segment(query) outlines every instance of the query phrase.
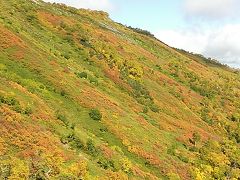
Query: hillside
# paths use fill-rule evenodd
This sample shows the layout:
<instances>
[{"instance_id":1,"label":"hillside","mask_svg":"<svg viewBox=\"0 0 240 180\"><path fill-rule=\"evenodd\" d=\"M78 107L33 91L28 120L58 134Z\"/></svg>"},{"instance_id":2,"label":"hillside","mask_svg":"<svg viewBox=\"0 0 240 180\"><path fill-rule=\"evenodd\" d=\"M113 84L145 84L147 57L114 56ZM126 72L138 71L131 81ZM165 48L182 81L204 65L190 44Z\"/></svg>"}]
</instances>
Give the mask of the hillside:
<instances>
[{"instance_id":1,"label":"hillside","mask_svg":"<svg viewBox=\"0 0 240 180\"><path fill-rule=\"evenodd\" d=\"M90 179L174 179L240 179L240 76L239 72L203 57L172 48L153 37L149 32L124 26L111 20L106 12L77 9L63 5L46 3L40 0L0 0L0 179Z\"/></svg>"}]
</instances>

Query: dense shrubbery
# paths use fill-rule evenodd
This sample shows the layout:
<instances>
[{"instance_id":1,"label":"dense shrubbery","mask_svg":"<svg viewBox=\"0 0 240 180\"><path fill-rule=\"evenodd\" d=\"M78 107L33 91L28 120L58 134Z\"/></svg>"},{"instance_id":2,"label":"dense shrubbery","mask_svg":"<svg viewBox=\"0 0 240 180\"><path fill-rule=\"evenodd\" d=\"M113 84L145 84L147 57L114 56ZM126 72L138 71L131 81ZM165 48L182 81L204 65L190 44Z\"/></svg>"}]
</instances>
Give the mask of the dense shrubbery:
<instances>
[{"instance_id":1,"label":"dense shrubbery","mask_svg":"<svg viewBox=\"0 0 240 180\"><path fill-rule=\"evenodd\" d=\"M137 101L145 106L145 110L146 112L146 107L148 107L151 111L155 112L159 112L159 107L154 103L153 99L150 94L148 90L139 82L135 80L129 79L128 82L133 89L133 96Z\"/></svg>"},{"instance_id":2,"label":"dense shrubbery","mask_svg":"<svg viewBox=\"0 0 240 180\"><path fill-rule=\"evenodd\" d=\"M86 149L88 153L94 156L98 155L98 151L95 146L95 144L94 144L92 139L88 139L86 145Z\"/></svg>"},{"instance_id":3,"label":"dense shrubbery","mask_svg":"<svg viewBox=\"0 0 240 180\"><path fill-rule=\"evenodd\" d=\"M27 15L27 19L29 22L33 22L37 20L37 18L35 14L29 14Z\"/></svg>"},{"instance_id":4,"label":"dense shrubbery","mask_svg":"<svg viewBox=\"0 0 240 180\"><path fill-rule=\"evenodd\" d=\"M70 123L69 122L66 117L66 116L62 114L58 114L57 117L57 119L61 120L66 126Z\"/></svg>"},{"instance_id":5,"label":"dense shrubbery","mask_svg":"<svg viewBox=\"0 0 240 180\"><path fill-rule=\"evenodd\" d=\"M63 57L68 60L69 59L71 58L70 53L69 53L66 52L62 54Z\"/></svg>"},{"instance_id":6,"label":"dense shrubbery","mask_svg":"<svg viewBox=\"0 0 240 180\"><path fill-rule=\"evenodd\" d=\"M95 85L98 85L98 79L92 76L89 76L89 82Z\"/></svg>"},{"instance_id":7,"label":"dense shrubbery","mask_svg":"<svg viewBox=\"0 0 240 180\"><path fill-rule=\"evenodd\" d=\"M226 140L225 140L221 143L220 143L216 141L207 141L200 149L200 154L199 154L201 161L198 161L198 160L194 162L197 167L192 169L192 174L193 178L197 178L200 177L204 179L206 178L209 179L225 179L227 175L228 179L236 179L240 177L240 158L239 160L240 153L240 149L239 149L237 144L232 141Z\"/></svg>"},{"instance_id":8,"label":"dense shrubbery","mask_svg":"<svg viewBox=\"0 0 240 180\"><path fill-rule=\"evenodd\" d=\"M23 114L28 115L32 114L32 108L30 106L26 106L25 108L20 105L19 101L15 98L11 96L4 96L0 95L0 106L1 104L5 104L9 105L12 109L18 113L19 113Z\"/></svg>"},{"instance_id":9,"label":"dense shrubbery","mask_svg":"<svg viewBox=\"0 0 240 180\"><path fill-rule=\"evenodd\" d=\"M80 137L78 137L73 133L69 134L67 136L63 136L61 139L61 142L64 144L68 144L73 148L80 150L84 148L84 143L78 138Z\"/></svg>"},{"instance_id":10,"label":"dense shrubbery","mask_svg":"<svg viewBox=\"0 0 240 180\"><path fill-rule=\"evenodd\" d=\"M152 33L146 30L143 30L139 28L134 28L130 26L128 26L128 28L138 33L151 37L155 37Z\"/></svg>"},{"instance_id":11,"label":"dense shrubbery","mask_svg":"<svg viewBox=\"0 0 240 180\"><path fill-rule=\"evenodd\" d=\"M113 161L111 160L109 160L103 157L101 157L98 161L97 163L101 166L99 167L103 167L101 168L108 170L106 169L110 169L114 171L115 171L115 166Z\"/></svg>"},{"instance_id":12,"label":"dense shrubbery","mask_svg":"<svg viewBox=\"0 0 240 180\"><path fill-rule=\"evenodd\" d=\"M199 133L198 132L194 132L192 136L193 137L188 140L192 143L192 144L196 146L197 144L201 139L201 137Z\"/></svg>"},{"instance_id":13,"label":"dense shrubbery","mask_svg":"<svg viewBox=\"0 0 240 180\"><path fill-rule=\"evenodd\" d=\"M204 121L210 125L213 125L214 121L213 123L213 119L209 116L210 111L210 107L203 107L201 110L200 114L203 121Z\"/></svg>"},{"instance_id":14,"label":"dense shrubbery","mask_svg":"<svg viewBox=\"0 0 240 180\"><path fill-rule=\"evenodd\" d=\"M6 97L7 96L1 96L0 94L0 102L4 104L6 104L12 106L19 105L19 103L15 98L10 96Z\"/></svg>"},{"instance_id":15,"label":"dense shrubbery","mask_svg":"<svg viewBox=\"0 0 240 180\"><path fill-rule=\"evenodd\" d=\"M32 2L23 0L2 1L0 15L1 25L0 57L1 61L0 68L0 103L0 179L95 179L87 173L87 165L84 159L90 162L91 173L100 177L107 171L106 179L127 179L127 175L134 179L160 179L162 175L169 179L179 179L179 175L172 173L167 173L161 164L155 166L154 162L158 162L158 158L168 160L163 164L169 167L168 172L177 171L182 178L189 175L184 169L192 168L193 179L236 179L240 177L239 146L240 141L239 88L239 72L224 71L213 62L202 63L205 59L199 56L201 64L196 62L196 55L182 55L149 37L154 37L151 33L137 28L128 29L103 18L107 17L102 13L76 9L59 4L52 7L48 6L42 1ZM100 93L95 97L82 97L86 90L93 89ZM86 112L86 108L96 105L95 100L103 104L101 111L94 109ZM204 142L211 137L220 141L225 138L229 139L222 142ZM107 119L103 123L97 122L102 119L102 112ZM188 136L191 130L200 132ZM104 76L105 71L110 72L108 78ZM72 72L78 72L73 78ZM178 171L178 167L186 167ZM55 113L55 109L62 109ZM123 138L127 142L121 143ZM215 65L209 68L208 64ZM132 102L133 98L137 101Z\"/></svg>"},{"instance_id":16,"label":"dense shrubbery","mask_svg":"<svg viewBox=\"0 0 240 180\"><path fill-rule=\"evenodd\" d=\"M98 80L97 78L91 75L88 75L86 72L82 71L84 72L76 73L77 77L81 78L88 79L90 83L96 85L96 86L99 85Z\"/></svg>"},{"instance_id":17,"label":"dense shrubbery","mask_svg":"<svg viewBox=\"0 0 240 180\"><path fill-rule=\"evenodd\" d=\"M91 109L89 113L89 115L93 120L100 121L102 119L102 115L100 111L97 109Z\"/></svg>"},{"instance_id":18,"label":"dense shrubbery","mask_svg":"<svg viewBox=\"0 0 240 180\"><path fill-rule=\"evenodd\" d=\"M236 113L234 115L233 113L230 119L232 120L230 121L236 122L240 122L240 114Z\"/></svg>"},{"instance_id":19,"label":"dense shrubbery","mask_svg":"<svg viewBox=\"0 0 240 180\"><path fill-rule=\"evenodd\" d=\"M74 41L72 35L67 35L62 39L65 41L70 44L74 44Z\"/></svg>"},{"instance_id":20,"label":"dense shrubbery","mask_svg":"<svg viewBox=\"0 0 240 180\"><path fill-rule=\"evenodd\" d=\"M77 75L79 78L83 78L87 79L88 75L86 72L79 72L81 73L77 73Z\"/></svg>"},{"instance_id":21,"label":"dense shrubbery","mask_svg":"<svg viewBox=\"0 0 240 180\"><path fill-rule=\"evenodd\" d=\"M92 46L90 42L88 40L84 39L80 39L79 43L80 41L80 45L81 44L86 47L91 48L92 48Z\"/></svg>"}]
</instances>

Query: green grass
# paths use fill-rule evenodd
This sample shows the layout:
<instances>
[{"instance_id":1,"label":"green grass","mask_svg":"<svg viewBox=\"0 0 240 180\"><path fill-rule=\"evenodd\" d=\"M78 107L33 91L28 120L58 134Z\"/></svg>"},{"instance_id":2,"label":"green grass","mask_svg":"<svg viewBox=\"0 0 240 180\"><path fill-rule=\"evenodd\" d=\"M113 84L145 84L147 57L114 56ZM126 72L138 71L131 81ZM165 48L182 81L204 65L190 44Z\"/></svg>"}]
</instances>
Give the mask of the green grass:
<instances>
[{"instance_id":1,"label":"green grass","mask_svg":"<svg viewBox=\"0 0 240 180\"><path fill-rule=\"evenodd\" d=\"M232 114L239 114L239 74L232 70L221 65L208 61L202 57L168 47L152 37L142 34L142 31L134 31L109 19L105 13L87 10L80 10L56 4L52 5L42 2L34 3L28 0L0 0L1 5L0 10L0 98L4 97L0 105L0 159L6 159L11 170L13 178L19 179L19 172L23 172L22 176L27 179L31 176L35 176L37 171L51 170L50 178L58 178L60 174L69 173L76 177L82 176L91 180L95 177L108 178L114 174L122 180L124 175L134 179L168 179L169 173L177 174L183 179L195 179L199 172L205 177L216 177L216 174L208 174L198 162L213 168L220 168L215 165L218 158L209 160L209 152L219 152L227 150L226 159L235 164L240 158L233 156L240 151L234 151L239 145L236 140L239 129L239 122L231 120ZM130 172L121 174L121 161L124 157L128 159L132 165ZM93 120L89 115L90 109L98 109L102 115L101 121ZM28 164L27 172L12 163L12 158L17 158ZM232 179L237 176L233 174L233 168L226 163L221 167L222 174L231 174ZM198 132L202 140L195 146L188 141L194 132ZM106 170L97 162L100 160L111 165L111 159L116 166ZM71 168L71 163L85 161L88 167L75 165ZM204 144L212 139L219 149ZM90 139L97 152L87 148ZM201 156L197 151L206 149L210 151ZM0 161L0 178L10 178L2 176L3 166ZM88 77L82 78L78 75L82 72L86 72ZM151 160L160 161L158 165L149 164ZM18 37L26 47L18 46ZM211 124L206 123L204 117L213 120ZM7 103L4 98L12 100L17 103ZM39 12L44 12L52 15L46 17ZM130 151L129 147L135 147L138 151ZM32 163L39 169L33 171ZM133 172L136 167L140 169L138 173ZM228 139L227 145L221 140ZM74 175L74 171L78 171L79 175ZM153 105L156 109L149 110ZM57 158L52 161L51 156ZM50 163L54 160L55 166ZM9 43L9 48L4 46Z\"/></svg>"}]
</instances>

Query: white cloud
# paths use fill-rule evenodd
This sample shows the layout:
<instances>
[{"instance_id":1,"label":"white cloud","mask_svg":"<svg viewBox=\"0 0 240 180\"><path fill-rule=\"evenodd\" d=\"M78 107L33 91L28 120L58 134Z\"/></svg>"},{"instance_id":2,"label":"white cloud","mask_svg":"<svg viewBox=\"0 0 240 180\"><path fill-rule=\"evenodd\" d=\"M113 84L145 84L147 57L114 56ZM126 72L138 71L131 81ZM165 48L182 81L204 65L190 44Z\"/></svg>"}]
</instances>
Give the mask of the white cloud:
<instances>
[{"instance_id":1,"label":"white cloud","mask_svg":"<svg viewBox=\"0 0 240 180\"><path fill-rule=\"evenodd\" d=\"M240 0L183 0L183 13L187 19L185 20L193 20L191 21L186 21L188 28L183 28L176 30L161 30L155 33L158 38L171 46L187 50L191 52L199 53L205 55L205 56L214 58L225 64L227 64L231 66L240 68L240 26L239 22L240 10Z\"/></svg>"},{"instance_id":2,"label":"white cloud","mask_svg":"<svg viewBox=\"0 0 240 180\"><path fill-rule=\"evenodd\" d=\"M155 33L156 37L162 41L170 45L171 46L184 49L192 52L201 53L203 52L207 44L207 34L203 32L197 32L191 29L192 30L188 30L184 29L186 30L161 30Z\"/></svg>"},{"instance_id":3,"label":"white cloud","mask_svg":"<svg viewBox=\"0 0 240 180\"><path fill-rule=\"evenodd\" d=\"M90 9L94 10L98 10L109 11L113 9L113 5L111 4L109 0L45 0L43 1L50 2L63 3L73 7L80 8Z\"/></svg>"},{"instance_id":4,"label":"white cloud","mask_svg":"<svg viewBox=\"0 0 240 180\"><path fill-rule=\"evenodd\" d=\"M225 64L235 67L240 68L240 24L230 24L224 26L220 28L212 29L207 29L200 31L196 31L192 29L176 30L162 30L155 33L156 37L173 47L179 48L187 50L191 52L199 53L205 55L205 56L214 58Z\"/></svg>"},{"instance_id":5,"label":"white cloud","mask_svg":"<svg viewBox=\"0 0 240 180\"><path fill-rule=\"evenodd\" d=\"M188 18L196 18L206 19L219 20L223 18L227 18L232 17L238 13L237 8L239 8L240 3L239 0L184 0L184 2L183 7L184 5L184 10Z\"/></svg>"},{"instance_id":6,"label":"white cloud","mask_svg":"<svg viewBox=\"0 0 240 180\"><path fill-rule=\"evenodd\" d=\"M238 25L226 25L223 27L215 31L210 34L208 39L208 43L205 49L204 53L212 57L214 57L218 59L222 59L223 62L233 66L238 67L240 68L240 33L239 35L240 29L240 24L236 24Z\"/></svg>"}]
</instances>

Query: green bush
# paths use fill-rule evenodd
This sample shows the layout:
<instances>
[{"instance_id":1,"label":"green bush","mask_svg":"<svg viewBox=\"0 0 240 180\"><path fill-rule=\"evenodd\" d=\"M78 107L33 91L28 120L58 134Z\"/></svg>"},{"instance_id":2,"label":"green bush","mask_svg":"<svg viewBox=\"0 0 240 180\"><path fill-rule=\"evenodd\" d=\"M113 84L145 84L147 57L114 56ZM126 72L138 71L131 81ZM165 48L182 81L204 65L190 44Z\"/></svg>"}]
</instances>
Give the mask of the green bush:
<instances>
[{"instance_id":1,"label":"green bush","mask_svg":"<svg viewBox=\"0 0 240 180\"><path fill-rule=\"evenodd\" d=\"M97 85L98 85L98 81L97 78L90 76L89 75L89 79L90 83Z\"/></svg>"},{"instance_id":2,"label":"green bush","mask_svg":"<svg viewBox=\"0 0 240 180\"><path fill-rule=\"evenodd\" d=\"M142 112L145 114L148 113L148 107L146 106L145 105Z\"/></svg>"},{"instance_id":3,"label":"green bush","mask_svg":"<svg viewBox=\"0 0 240 180\"><path fill-rule=\"evenodd\" d=\"M236 113L237 114L233 114L230 119L232 120L230 121L236 122L240 122L240 114Z\"/></svg>"},{"instance_id":4,"label":"green bush","mask_svg":"<svg viewBox=\"0 0 240 180\"><path fill-rule=\"evenodd\" d=\"M87 150L87 152L92 155L95 156L99 153L98 152L93 142L93 140L89 139L86 144L87 148L86 146Z\"/></svg>"},{"instance_id":5,"label":"green bush","mask_svg":"<svg viewBox=\"0 0 240 180\"><path fill-rule=\"evenodd\" d=\"M74 147L78 149L83 149L84 146L83 143L78 137L74 136L74 140L72 141L70 145L73 147Z\"/></svg>"},{"instance_id":6,"label":"green bush","mask_svg":"<svg viewBox=\"0 0 240 180\"><path fill-rule=\"evenodd\" d=\"M194 152L198 152L200 150L195 146L191 146L189 149L189 151Z\"/></svg>"},{"instance_id":7,"label":"green bush","mask_svg":"<svg viewBox=\"0 0 240 180\"><path fill-rule=\"evenodd\" d=\"M0 95L0 102L4 104L11 105L9 106L19 105L19 102L13 97L5 97Z\"/></svg>"},{"instance_id":8,"label":"green bush","mask_svg":"<svg viewBox=\"0 0 240 180\"><path fill-rule=\"evenodd\" d=\"M68 26L62 21L60 22L60 26L63 30L64 29Z\"/></svg>"},{"instance_id":9,"label":"green bush","mask_svg":"<svg viewBox=\"0 0 240 180\"><path fill-rule=\"evenodd\" d=\"M155 104L153 103L149 105L149 107L151 110L152 111L156 113L158 113L160 111L158 106Z\"/></svg>"},{"instance_id":10,"label":"green bush","mask_svg":"<svg viewBox=\"0 0 240 180\"><path fill-rule=\"evenodd\" d=\"M167 154L172 155L174 156L176 152L177 146L177 144L174 144L170 146L167 150Z\"/></svg>"},{"instance_id":11,"label":"green bush","mask_svg":"<svg viewBox=\"0 0 240 180\"><path fill-rule=\"evenodd\" d=\"M150 32L149 31L138 28L130 27L132 26L128 26L126 27L132 30L137 33L141 34L151 37L155 38L154 37L154 35Z\"/></svg>"},{"instance_id":12,"label":"green bush","mask_svg":"<svg viewBox=\"0 0 240 180\"><path fill-rule=\"evenodd\" d=\"M193 137L188 140L194 145L196 145L198 141L199 142L201 140L201 136L198 132L194 132L192 136Z\"/></svg>"},{"instance_id":13,"label":"green bush","mask_svg":"<svg viewBox=\"0 0 240 180\"><path fill-rule=\"evenodd\" d=\"M187 157L180 155L177 157L183 162L188 163L189 161L189 159Z\"/></svg>"},{"instance_id":14,"label":"green bush","mask_svg":"<svg viewBox=\"0 0 240 180\"><path fill-rule=\"evenodd\" d=\"M12 109L18 113L21 113L26 114L25 111L21 106L18 100L17 101L14 97L10 97L6 96L6 97L0 95L0 104L6 104L10 106L11 106Z\"/></svg>"},{"instance_id":15,"label":"green bush","mask_svg":"<svg viewBox=\"0 0 240 180\"><path fill-rule=\"evenodd\" d=\"M63 40L70 44L74 44L74 41L72 36L70 35L65 35L67 36L63 37Z\"/></svg>"},{"instance_id":16,"label":"green bush","mask_svg":"<svg viewBox=\"0 0 240 180\"><path fill-rule=\"evenodd\" d=\"M65 115L59 114L57 115L57 119L61 120L65 125L68 125L68 121Z\"/></svg>"},{"instance_id":17,"label":"green bush","mask_svg":"<svg viewBox=\"0 0 240 180\"><path fill-rule=\"evenodd\" d=\"M26 17L28 22L33 22L37 20L37 18L35 14L28 14Z\"/></svg>"},{"instance_id":18,"label":"green bush","mask_svg":"<svg viewBox=\"0 0 240 180\"><path fill-rule=\"evenodd\" d=\"M15 105L13 106L13 110L17 112L18 113L24 113L24 111L18 103L17 105Z\"/></svg>"},{"instance_id":19,"label":"green bush","mask_svg":"<svg viewBox=\"0 0 240 180\"><path fill-rule=\"evenodd\" d=\"M103 157L101 157L98 161L97 163L101 166L99 167L102 167L104 169L110 169L114 171L116 170L114 163L112 160L109 160Z\"/></svg>"},{"instance_id":20,"label":"green bush","mask_svg":"<svg viewBox=\"0 0 240 180\"><path fill-rule=\"evenodd\" d=\"M82 73L77 73L77 75L79 78L83 78L87 79L88 75L86 72L80 72Z\"/></svg>"},{"instance_id":21,"label":"green bush","mask_svg":"<svg viewBox=\"0 0 240 180\"><path fill-rule=\"evenodd\" d=\"M103 133L108 132L108 129L105 127L98 129Z\"/></svg>"},{"instance_id":22,"label":"green bush","mask_svg":"<svg viewBox=\"0 0 240 180\"><path fill-rule=\"evenodd\" d=\"M167 176L167 180L181 180L181 179L178 174L172 173L168 173Z\"/></svg>"},{"instance_id":23,"label":"green bush","mask_svg":"<svg viewBox=\"0 0 240 180\"><path fill-rule=\"evenodd\" d=\"M156 65L157 70L162 71L162 67L160 65Z\"/></svg>"},{"instance_id":24,"label":"green bush","mask_svg":"<svg viewBox=\"0 0 240 180\"><path fill-rule=\"evenodd\" d=\"M65 59L69 60L67 59L70 59L70 54L68 53L63 53L62 55Z\"/></svg>"},{"instance_id":25,"label":"green bush","mask_svg":"<svg viewBox=\"0 0 240 180\"><path fill-rule=\"evenodd\" d=\"M93 120L100 121L102 119L102 115L100 111L97 109L91 109L89 113L89 115Z\"/></svg>"},{"instance_id":26,"label":"green bush","mask_svg":"<svg viewBox=\"0 0 240 180\"><path fill-rule=\"evenodd\" d=\"M92 46L90 42L86 39L80 39L80 44L84 45L83 46L91 48Z\"/></svg>"},{"instance_id":27,"label":"green bush","mask_svg":"<svg viewBox=\"0 0 240 180\"><path fill-rule=\"evenodd\" d=\"M79 138L73 133L71 133L66 136L61 137L61 142L64 144L68 144L73 148L78 149L82 149L84 148L84 144L83 143L80 139L81 138Z\"/></svg>"},{"instance_id":28,"label":"green bush","mask_svg":"<svg viewBox=\"0 0 240 180\"><path fill-rule=\"evenodd\" d=\"M60 93L61 96L65 96L66 95L66 91L65 90L61 90Z\"/></svg>"},{"instance_id":29,"label":"green bush","mask_svg":"<svg viewBox=\"0 0 240 180\"><path fill-rule=\"evenodd\" d=\"M24 114L29 115L33 113L31 112L33 112L31 107L29 106L27 106L24 111Z\"/></svg>"}]
</instances>

